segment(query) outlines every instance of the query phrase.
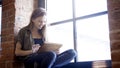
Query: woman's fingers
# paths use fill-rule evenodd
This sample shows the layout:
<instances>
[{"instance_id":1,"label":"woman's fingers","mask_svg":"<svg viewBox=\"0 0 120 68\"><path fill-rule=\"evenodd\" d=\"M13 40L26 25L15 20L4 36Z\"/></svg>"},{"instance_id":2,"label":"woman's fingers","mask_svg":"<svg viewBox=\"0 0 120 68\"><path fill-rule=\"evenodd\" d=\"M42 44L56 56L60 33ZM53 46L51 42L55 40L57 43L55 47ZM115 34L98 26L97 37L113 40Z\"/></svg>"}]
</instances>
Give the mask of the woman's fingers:
<instances>
[{"instance_id":1,"label":"woman's fingers","mask_svg":"<svg viewBox=\"0 0 120 68\"><path fill-rule=\"evenodd\" d=\"M33 53L37 52L39 50L40 46L39 44L36 44L32 46L32 49Z\"/></svg>"}]
</instances>

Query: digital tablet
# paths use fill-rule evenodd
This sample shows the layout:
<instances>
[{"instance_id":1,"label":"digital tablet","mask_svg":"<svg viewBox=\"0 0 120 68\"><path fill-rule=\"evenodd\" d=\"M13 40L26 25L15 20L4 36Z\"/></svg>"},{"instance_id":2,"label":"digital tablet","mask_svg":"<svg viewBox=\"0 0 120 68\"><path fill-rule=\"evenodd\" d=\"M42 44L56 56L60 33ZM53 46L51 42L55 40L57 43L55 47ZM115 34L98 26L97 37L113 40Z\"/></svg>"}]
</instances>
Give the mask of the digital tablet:
<instances>
[{"instance_id":1,"label":"digital tablet","mask_svg":"<svg viewBox=\"0 0 120 68\"><path fill-rule=\"evenodd\" d=\"M38 52L51 51L59 50L61 48L62 44L54 43L44 43L44 45L39 48Z\"/></svg>"}]
</instances>

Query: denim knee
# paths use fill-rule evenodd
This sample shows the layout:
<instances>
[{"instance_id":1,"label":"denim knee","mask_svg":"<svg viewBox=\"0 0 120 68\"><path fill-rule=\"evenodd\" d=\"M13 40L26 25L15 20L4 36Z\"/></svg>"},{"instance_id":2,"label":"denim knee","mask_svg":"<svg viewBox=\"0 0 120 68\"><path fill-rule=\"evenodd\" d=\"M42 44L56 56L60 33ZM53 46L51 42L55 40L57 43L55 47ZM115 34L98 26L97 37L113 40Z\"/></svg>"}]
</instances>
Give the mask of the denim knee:
<instances>
[{"instance_id":1,"label":"denim knee","mask_svg":"<svg viewBox=\"0 0 120 68\"><path fill-rule=\"evenodd\" d=\"M56 53L52 51L48 51L50 52L47 52L50 58L56 58Z\"/></svg>"},{"instance_id":2,"label":"denim knee","mask_svg":"<svg viewBox=\"0 0 120 68\"><path fill-rule=\"evenodd\" d=\"M65 52L72 56L76 56L77 54L77 53L74 49L70 49Z\"/></svg>"},{"instance_id":3,"label":"denim knee","mask_svg":"<svg viewBox=\"0 0 120 68\"><path fill-rule=\"evenodd\" d=\"M44 57L43 55L43 59L44 60L40 61L38 68L51 68L54 63L56 59L56 55L55 52L49 51L47 52L42 52L46 55Z\"/></svg>"}]
</instances>

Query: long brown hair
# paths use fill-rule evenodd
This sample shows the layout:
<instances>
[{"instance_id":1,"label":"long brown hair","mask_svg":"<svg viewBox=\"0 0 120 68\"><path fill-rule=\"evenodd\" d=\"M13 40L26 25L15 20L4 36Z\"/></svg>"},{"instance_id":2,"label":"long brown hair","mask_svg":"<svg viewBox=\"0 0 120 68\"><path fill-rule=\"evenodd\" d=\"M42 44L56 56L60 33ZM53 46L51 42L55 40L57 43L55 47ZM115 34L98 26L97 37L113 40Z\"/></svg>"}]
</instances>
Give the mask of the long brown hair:
<instances>
[{"instance_id":1,"label":"long brown hair","mask_svg":"<svg viewBox=\"0 0 120 68\"><path fill-rule=\"evenodd\" d=\"M30 23L28 25L29 28L32 29L34 25L32 21L32 20L37 18L38 17L47 15L46 14L46 10L43 8L38 8L34 10L31 15L30 19ZM42 33L41 34L44 39L45 37L45 35L46 25L44 25L41 30Z\"/></svg>"}]
</instances>

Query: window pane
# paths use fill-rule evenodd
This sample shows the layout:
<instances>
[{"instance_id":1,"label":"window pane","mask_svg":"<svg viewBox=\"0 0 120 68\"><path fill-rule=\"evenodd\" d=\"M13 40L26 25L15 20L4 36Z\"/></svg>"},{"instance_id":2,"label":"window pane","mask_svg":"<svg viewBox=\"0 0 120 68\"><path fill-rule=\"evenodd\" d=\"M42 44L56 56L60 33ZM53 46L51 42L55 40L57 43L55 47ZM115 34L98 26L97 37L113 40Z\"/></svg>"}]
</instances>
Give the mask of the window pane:
<instances>
[{"instance_id":1,"label":"window pane","mask_svg":"<svg viewBox=\"0 0 120 68\"><path fill-rule=\"evenodd\" d=\"M82 20L78 20L77 23L77 43L78 47L77 45L78 55L78 61L86 61L101 60L106 60L111 59L110 47L109 36L109 31L108 20L107 15L108 14L97 17L86 19Z\"/></svg>"},{"instance_id":2,"label":"window pane","mask_svg":"<svg viewBox=\"0 0 120 68\"><path fill-rule=\"evenodd\" d=\"M66 23L52 26L47 27L47 40L50 42L60 43L63 44L62 49L61 47L60 52L62 52L68 49L72 49L71 48L73 49L73 33L72 26L72 22L68 22L70 23Z\"/></svg>"},{"instance_id":3,"label":"window pane","mask_svg":"<svg viewBox=\"0 0 120 68\"><path fill-rule=\"evenodd\" d=\"M75 0L76 2L75 1L76 11L76 16L79 17L85 15L87 15L100 12L105 11L107 11L107 0Z\"/></svg>"},{"instance_id":4,"label":"window pane","mask_svg":"<svg viewBox=\"0 0 120 68\"><path fill-rule=\"evenodd\" d=\"M72 18L72 0L47 0L47 14L48 20L47 18L48 23L52 23L57 21L61 21Z\"/></svg>"}]
</instances>

